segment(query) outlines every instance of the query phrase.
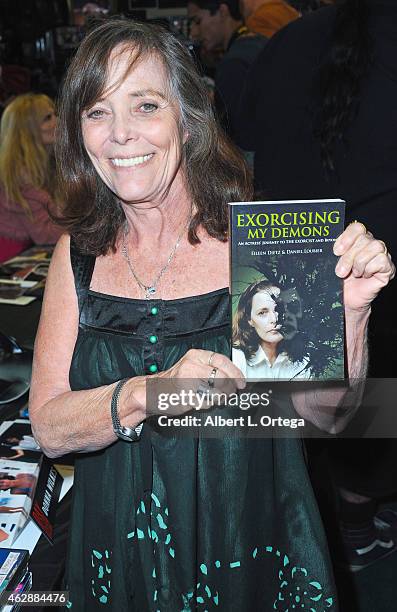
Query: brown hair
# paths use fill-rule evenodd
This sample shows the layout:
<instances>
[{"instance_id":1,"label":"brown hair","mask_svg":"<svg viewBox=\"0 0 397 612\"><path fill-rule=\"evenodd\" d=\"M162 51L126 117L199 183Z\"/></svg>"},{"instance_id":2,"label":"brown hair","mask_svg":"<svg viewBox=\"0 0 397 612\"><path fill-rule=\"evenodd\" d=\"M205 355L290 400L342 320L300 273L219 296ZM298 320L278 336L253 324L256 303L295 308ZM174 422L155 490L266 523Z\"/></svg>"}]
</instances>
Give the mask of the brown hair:
<instances>
[{"instance_id":1,"label":"brown hair","mask_svg":"<svg viewBox=\"0 0 397 612\"><path fill-rule=\"evenodd\" d=\"M267 280L259 280L249 285L240 296L238 303L237 310L233 318L232 333L232 343L233 347L242 350L247 359L252 358L258 349L260 342L259 336L254 328L248 323L251 319L252 302L254 297L258 292L267 291L271 294L270 290L278 285Z\"/></svg>"},{"instance_id":2,"label":"brown hair","mask_svg":"<svg viewBox=\"0 0 397 612\"><path fill-rule=\"evenodd\" d=\"M94 255L102 255L115 248L119 230L125 219L123 210L116 196L102 181L96 172L86 152L82 138L81 119L83 111L89 108L102 96L107 82L109 59L113 50L120 45L134 51L132 63L150 55L158 57L163 63L167 72L171 97L179 106L181 127L189 136L182 149L182 167L190 194L197 211L189 225L188 238L192 244L199 242L196 231L201 224L209 235L220 240L226 240L228 225L227 202L252 199L252 185L251 174L241 154L216 123L207 89L196 69L189 53L177 38L159 26L120 19L111 19L93 29L82 42L68 70L60 99L58 136L56 150L58 166L63 186L65 205L60 223L74 236L81 250Z\"/></svg>"}]
</instances>

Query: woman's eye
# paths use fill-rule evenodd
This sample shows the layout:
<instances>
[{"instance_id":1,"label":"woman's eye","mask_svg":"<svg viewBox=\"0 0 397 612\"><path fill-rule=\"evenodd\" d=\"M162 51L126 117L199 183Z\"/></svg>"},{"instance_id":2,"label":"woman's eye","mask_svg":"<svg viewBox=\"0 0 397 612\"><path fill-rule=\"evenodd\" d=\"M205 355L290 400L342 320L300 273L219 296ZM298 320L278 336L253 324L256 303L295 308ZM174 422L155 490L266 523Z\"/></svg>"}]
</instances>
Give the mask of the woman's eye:
<instances>
[{"instance_id":1,"label":"woman's eye","mask_svg":"<svg viewBox=\"0 0 397 612\"><path fill-rule=\"evenodd\" d=\"M93 109L95 110L88 111L86 114L86 116L90 119L97 119L102 118L102 117L104 113L102 110L98 109Z\"/></svg>"},{"instance_id":2,"label":"woman's eye","mask_svg":"<svg viewBox=\"0 0 397 612\"><path fill-rule=\"evenodd\" d=\"M156 104L152 103L145 103L140 106L140 110L145 113L151 113L157 110L158 106Z\"/></svg>"}]
</instances>

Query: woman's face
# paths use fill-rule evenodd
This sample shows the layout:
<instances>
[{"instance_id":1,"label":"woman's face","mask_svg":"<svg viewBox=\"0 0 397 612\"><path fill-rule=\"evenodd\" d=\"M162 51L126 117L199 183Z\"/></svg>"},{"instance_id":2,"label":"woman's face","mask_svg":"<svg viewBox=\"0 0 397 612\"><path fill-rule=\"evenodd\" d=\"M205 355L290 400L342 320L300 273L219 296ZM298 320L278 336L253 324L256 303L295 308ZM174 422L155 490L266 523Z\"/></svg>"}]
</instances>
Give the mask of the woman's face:
<instances>
[{"instance_id":1,"label":"woman's face","mask_svg":"<svg viewBox=\"0 0 397 612\"><path fill-rule=\"evenodd\" d=\"M166 194L177 175L181 174L180 166L183 135L178 123L178 112L174 104L170 102L166 87L167 73L161 61L155 57L142 58L123 79L131 60L130 51L121 52L117 48L112 53L109 64L109 76L103 98L82 114L82 131L85 148L97 172L106 185L124 202L156 202Z\"/></svg>"},{"instance_id":2,"label":"woman's face","mask_svg":"<svg viewBox=\"0 0 397 612\"><path fill-rule=\"evenodd\" d=\"M273 297L278 297L280 293L280 289L276 287L262 290L255 294L252 300L251 313L249 323L256 331L259 337L263 342L272 344L280 342L284 338L280 332L281 326L278 321L277 303Z\"/></svg>"},{"instance_id":3,"label":"woman's face","mask_svg":"<svg viewBox=\"0 0 397 612\"><path fill-rule=\"evenodd\" d=\"M55 142L56 117L54 109L52 105L48 104L48 106L43 109L41 122L40 123L40 132L43 146L50 146L54 144Z\"/></svg>"}]
</instances>

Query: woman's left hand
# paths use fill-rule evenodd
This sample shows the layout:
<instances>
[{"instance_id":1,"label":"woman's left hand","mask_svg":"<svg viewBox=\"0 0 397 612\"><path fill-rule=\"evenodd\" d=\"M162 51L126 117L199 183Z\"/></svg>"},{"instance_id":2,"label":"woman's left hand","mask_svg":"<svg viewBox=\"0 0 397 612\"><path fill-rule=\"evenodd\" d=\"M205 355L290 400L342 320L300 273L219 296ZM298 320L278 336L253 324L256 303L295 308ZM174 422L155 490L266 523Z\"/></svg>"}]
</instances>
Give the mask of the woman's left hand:
<instances>
[{"instance_id":1,"label":"woman's left hand","mask_svg":"<svg viewBox=\"0 0 397 612\"><path fill-rule=\"evenodd\" d=\"M358 311L367 311L370 307L372 302L382 288L386 286L395 274L395 267L383 241L376 240L361 222L352 222L338 238L334 245L334 252L339 258L335 271L338 276L344 280L344 300L345 310Z\"/></svg>"}]
</instances>

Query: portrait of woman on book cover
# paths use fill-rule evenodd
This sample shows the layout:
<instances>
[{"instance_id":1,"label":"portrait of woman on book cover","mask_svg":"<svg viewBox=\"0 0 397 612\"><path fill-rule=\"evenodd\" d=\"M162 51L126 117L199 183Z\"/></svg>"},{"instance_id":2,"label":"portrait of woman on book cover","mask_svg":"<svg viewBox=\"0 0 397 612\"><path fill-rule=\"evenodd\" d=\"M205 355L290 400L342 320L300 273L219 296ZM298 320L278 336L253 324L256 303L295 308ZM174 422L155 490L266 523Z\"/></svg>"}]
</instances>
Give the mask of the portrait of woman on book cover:
<instances>
[{"instance_id":1,"label":"portrait of woman on book cover","mask_svg":"<svg viewBox=\"0 0 397 612\"><path fill-rule=\"evenodd\" d=\"M307 355L297 360L288 350L299 333L299 323L303 316L302 300L296 288L282 289L267 280L259 280L249 285L239 298L237 309L233 321L233 363L239 367L247 379L267 379L306 380L311 377L310 363Z\"/></svg>"}]
</instances>

